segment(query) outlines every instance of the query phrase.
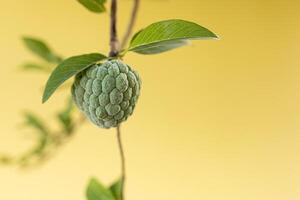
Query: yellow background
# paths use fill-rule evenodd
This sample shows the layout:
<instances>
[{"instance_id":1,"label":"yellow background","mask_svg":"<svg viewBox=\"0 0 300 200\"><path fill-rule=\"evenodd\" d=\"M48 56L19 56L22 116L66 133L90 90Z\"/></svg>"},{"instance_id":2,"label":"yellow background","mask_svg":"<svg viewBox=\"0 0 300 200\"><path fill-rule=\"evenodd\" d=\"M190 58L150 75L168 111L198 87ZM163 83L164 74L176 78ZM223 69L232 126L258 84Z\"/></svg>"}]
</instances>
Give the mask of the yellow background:
<instances>
[{"instance_id":1,"label":"yellow background","mask_svg":"<svg viewBox=\"0 0 300 200\"><path fill-rule=\"evenodd\" d=\"M179 18L194 21L214 31L222 38L218 41L195 41L189 46L160 55L143 56L130 53L125 60L139 72L143 80L142 94L134 114L122 127L127 156L128 178L126 193L128 200L293 200L300 199L300 78L300 61L299 57L300 45L300 2L296 0L213 0L209 1L191 0L142 0L142 3L136 30L156 21L173 18ZM46 39L54 49L65 57L84 53L108 51L108 14L98 15L89 12L73 0L19 0L17 1L2 1L0 9L0 37L1 72L0 85L0 152L10 152L17 153L29 148L35 135L16 126L22 121L20 113L24 110L32 110L42 115L46 122L54 112L64 105L65 94L59 92L45 105L41 105L41 90L48 76L31 73L24 73L17 66L27 60L38 60L24 48L20 39L23 34L37 36ZM78 130L74 139L61 149L50 161L39 167L25 171L9 167L0 168L0 200L83 200L85 187L90 176L95 176L107 185L119 175L119 160L114 130L101 130L90 124L86 124ZM119 29L123 34L132 2L128 0L120 0Z\"/></svg>"}]
</instances>

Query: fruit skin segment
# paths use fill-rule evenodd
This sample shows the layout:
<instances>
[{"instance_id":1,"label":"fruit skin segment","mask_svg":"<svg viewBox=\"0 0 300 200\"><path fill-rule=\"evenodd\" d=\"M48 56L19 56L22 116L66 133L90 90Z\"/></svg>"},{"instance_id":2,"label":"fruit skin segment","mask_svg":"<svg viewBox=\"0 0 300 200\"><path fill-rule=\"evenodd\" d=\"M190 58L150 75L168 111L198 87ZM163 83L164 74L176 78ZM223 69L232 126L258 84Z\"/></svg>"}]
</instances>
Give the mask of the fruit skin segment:
<instances>
[{"instance_id":1,"label":"fruit skin segment","mask_svg":"<svg viewBox=\"0 0 300 200\"><path fill-rule=\"evenodd\" d=\"M84 114L95 124L100 127L105 128L117 127L122 122L126 120L133 112L139 96L140 95L141 81L138 74L127 65L119 60L111 60L101 64L95 64L75 76L75 80L71 89L73 99L75 103Z\"/></svg>"}]
</instances>

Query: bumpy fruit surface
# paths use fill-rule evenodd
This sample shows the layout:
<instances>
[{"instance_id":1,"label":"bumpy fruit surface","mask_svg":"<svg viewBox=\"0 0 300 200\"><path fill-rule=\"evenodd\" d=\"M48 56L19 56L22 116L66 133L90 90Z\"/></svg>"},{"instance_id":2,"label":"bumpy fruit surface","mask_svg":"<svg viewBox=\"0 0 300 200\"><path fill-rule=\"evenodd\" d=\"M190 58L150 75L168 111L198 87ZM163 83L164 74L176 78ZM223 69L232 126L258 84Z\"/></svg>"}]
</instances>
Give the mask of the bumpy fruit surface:
<instances>
[{"instance_id":1,"label":"bumpy fruit surface","mask_svg":"<svg viewBox=\"0 0 300 200\"><path fill-rule=\"evenodd\" d=\"M119 124L127 119L133 112L140 93L141 82L138 74L127 65L118 60L113 60L100 64L96 64L83 71L76 75L74 83L72 87L72 97L76 104L94 124L104 128L108 128L115 127Z\"/></svg>"}]
</instances>

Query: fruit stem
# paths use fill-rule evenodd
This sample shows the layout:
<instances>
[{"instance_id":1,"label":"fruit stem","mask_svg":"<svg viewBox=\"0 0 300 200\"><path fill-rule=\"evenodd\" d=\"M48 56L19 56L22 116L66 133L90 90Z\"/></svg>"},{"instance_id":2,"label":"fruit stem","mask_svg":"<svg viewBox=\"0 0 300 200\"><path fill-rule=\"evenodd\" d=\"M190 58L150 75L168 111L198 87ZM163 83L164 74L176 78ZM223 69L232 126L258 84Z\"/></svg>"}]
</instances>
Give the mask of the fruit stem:
<instances>
[{"instance_id":1,"label":"fruit stem","mask_svg":"<svg viewBox=\"0 0 300 200\"><path fill-rule=\"evenodd\" d=\"M120 125L118 125L116 129L117 129L117 137L119 149L119 151L121 158L121 174L122 172L121 179L121 200L122 200L126 199L124 197L124 190L126 175L125 155L123 146L122 142L121 133Z\"/></svg>"}]
</instances>

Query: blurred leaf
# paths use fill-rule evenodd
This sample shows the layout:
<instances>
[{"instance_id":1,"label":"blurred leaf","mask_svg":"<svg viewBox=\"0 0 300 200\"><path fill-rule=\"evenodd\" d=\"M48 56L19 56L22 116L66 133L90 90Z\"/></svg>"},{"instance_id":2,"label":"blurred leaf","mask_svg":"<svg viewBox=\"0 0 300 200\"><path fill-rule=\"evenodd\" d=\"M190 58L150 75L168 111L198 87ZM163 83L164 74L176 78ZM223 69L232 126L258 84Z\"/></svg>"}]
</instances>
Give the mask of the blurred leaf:
<instances>
[{"instance_id":1,"label":"blurred leaf","mask_svg":"<svg viewBox=\"0 0 300 200\"><path fill-rule=\"evenodd\" d=\"M50 68L43 65L33 63L29 62L30 63L26 63L22 65L22 67L24 70L35 71L49 72L51 70Z\"/></svg>"},{"instance_id":2,"label":"blurred leaf","mask_svg":"<svg viewBox=\"0 0 300 200\"><path fill-rule=\"evenodd\" d=\"M183 20L175 19L167 20L154 23L142 30L135 34L131 42L128 50L131 51L142 54L155 54L164 52L179 47L186 45L188 40L209 39L214 39L218 38L214 33L207 29L195 23Z\"/></svg>"},{"instance_id":3,"label":"blurred leaf","mask_svg":"<svg viewBox=\"0 0 300 200\"><path fill-rule=\"evenodd\" d=\"M71 114L73 109L73 102L71 98L70 99L69 97L68 102L65 108L60 112L59 112L57 116L59 121L63 126L63 127L66 132L66 133L70 133L72 130L72 123L73 123Z\"/></svg>"},{"instance_id":4,"label":"blurred leaf","mask_svg":"<svg viewBox=\"0 0 300 200\"><path fill-rule=\"evenodd\" d=\"M37 116L32 113L28 112L24 114L26 121L25 120L25 124L37 130L40 134L38 135L39 137L37 142L35 146L30 150L22 155L18 160L19 164L26 166L28 163L33 157L37 155L40 156L44 153L44 151L47 146L49 139L50 136L49 131L43 121Z\"/></svg>"},{"instance_id":5,"label":"blurred leaf","mask_svg":"<svg viewBox=\"0 0 300 200\"><path fill-rule=\"evenodd\" d=\"M8 156L0 156L0 163L3 164L11 164L13 162L13 158Z\"/></svg>"},{"instance_id":6,"label":"blurred leaf","mask_svg":"<svg viewBox=\"0 0 300 200\"><path fill-rule=\"evenodd\" d=\"M101 13L105 11L106 10L104 5L106 2L106 0L77 0L77 1L89 10L96 13Z\"/></svg>"},{"instance_id":7,"label":"blurred leaf","mask_svg":"<svg viewBox=\"0 0 300 200\"><path fill-rule=\"evenodd\" d=\"M41 154L43 150L44 150L47 145L49 137L49 135L47 134L43 134L45 135L41 135L39 139L39 142L36 147L33 151L35 154Z\"/></svg>"},{"instance_id":8,"label":"blurred leaf","mask_svg":"<svg viewBox=\"0 0 300 200\"><path fill-rule=\"evenodd\" d=\"M39 139L36 145L26 154L22 157L21 156L21 161L23 161L23 162L31 158L32 156L37 155L42 155L44 152L44 150L47 146L49 139L49 135L45 134L41 134L43 135L40 135Z\"/></svg>"},{"instance_id":9,"label":"blurred leaf","mask_svg":"<svg viewBox=\"0 0 300 200\"><path fill-rule=\"evenodd\" d=\"M123 183L122 179L119 179L119 180L112 184L109 189L115 198L116 200L120 200L121 198L122 185Z\"/></svg>"},{"instance_id":10,"label":"blurred leaf","mask_svg":"<svg viewBox=\"0 0 300 200\"><path fill-rule=\"evenodd\" d=\"M52 73L47 81L42 100L43 103L47 101L57 88L67 80L78 73L87 68L94 63L95 63L106 58L104 55L96 53L91 53L93 54L88 54L71 57L65 60L57 66L57 67Z\"/></svg>"},{"instance_id":11,"label":"blurred leaf","mask_svg":"<svg viewBox=\"0 0 300 200\"><path fill-rule=\"evenodd\" d=\"M31 37L23 37L23 41L27 48L40 57L49 62L53 63L57 63L61 62L62 59L60 57L53 53L46 43L39 39Z\"/></svg>"},{"instance_id":12,"label":"blurred leaf","mask_svg":"<svg viewBox=\"0 0 300 200\"><path fill-rule=\"evenodd\" d=\"M94 179L91 179L86 192L87 198L89 200L115 200L115 199L111 192L103 186L100 182L93 178Z\"/></svg>"},{"instance_id":13,"label":"blurred leaf","mask_svg":"<svg viewBox=\"0 0 300 200\"><path fill-rule=\"evenodd\" d=\"M27 112L24 114L25 120L25 124L34 128L38 130L45 135L49 134L48 133L48 130L45 125L44 122L35 115L33 113Z\"/></svg>"}]
</instances>

